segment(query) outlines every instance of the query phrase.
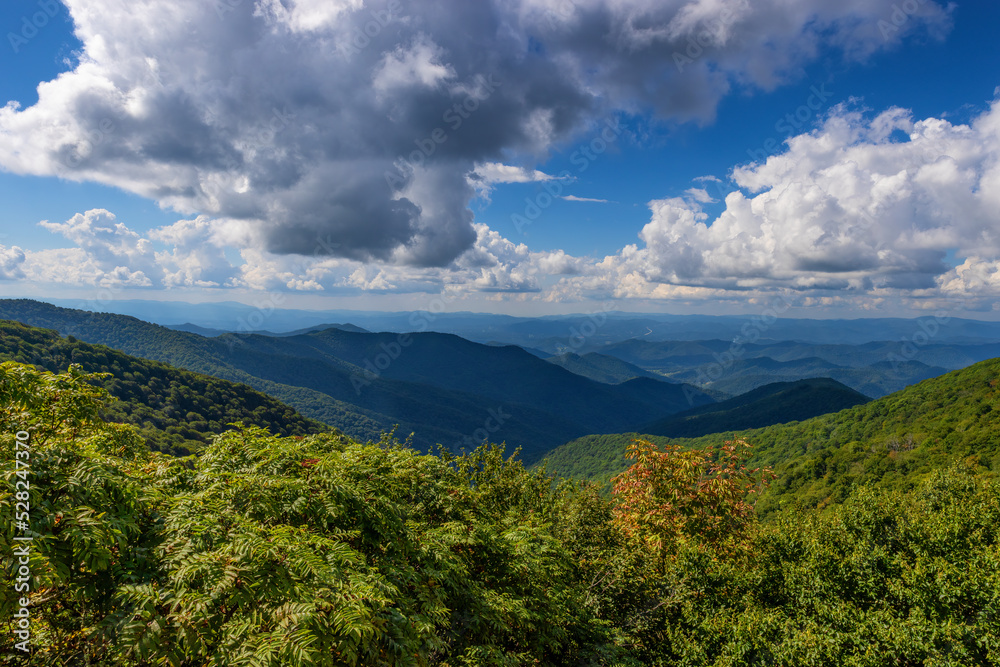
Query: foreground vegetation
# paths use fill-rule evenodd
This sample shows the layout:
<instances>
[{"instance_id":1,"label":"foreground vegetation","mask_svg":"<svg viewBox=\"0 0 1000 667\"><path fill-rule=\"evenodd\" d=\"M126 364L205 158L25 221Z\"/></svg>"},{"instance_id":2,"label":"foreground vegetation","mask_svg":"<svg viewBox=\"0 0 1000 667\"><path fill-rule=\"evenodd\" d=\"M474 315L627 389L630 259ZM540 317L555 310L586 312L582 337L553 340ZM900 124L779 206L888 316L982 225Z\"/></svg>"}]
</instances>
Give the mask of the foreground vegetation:
<instances>
[{"instance_id":1,"label":"foreground vegetation","mask_svg":"<svg viewBox=\"0 0 1000 667\"><path fill-rule=\"evenodd\" d=\"M558 479L488 445L462 456L421 454L390 439L364 444L334 433L279 437L259 427L241 426L217 436L197 455L180 459L148 450L134 427L101 419L106 380L73 369L58 375L15 363L0 364L0 428L4 480L0 511L7 518L15 512L15 435L30 432L31 657L15 650L12 615L18 596L9 584L0 589L0 640L8 663L39 665L560 665L992 665L1000 661L1000 485L983 477L974 456L933 472L912 491L860 489L825 509L786 509L762 525L752 507L772 475L766 467L749 467L750 448L739 440L700 450L632 443L633 467L615 480L615 495L606 499L593 484ZM6 519L0 565L9 576L17 569L11 520Z\"/></svg>"}]
</instances>

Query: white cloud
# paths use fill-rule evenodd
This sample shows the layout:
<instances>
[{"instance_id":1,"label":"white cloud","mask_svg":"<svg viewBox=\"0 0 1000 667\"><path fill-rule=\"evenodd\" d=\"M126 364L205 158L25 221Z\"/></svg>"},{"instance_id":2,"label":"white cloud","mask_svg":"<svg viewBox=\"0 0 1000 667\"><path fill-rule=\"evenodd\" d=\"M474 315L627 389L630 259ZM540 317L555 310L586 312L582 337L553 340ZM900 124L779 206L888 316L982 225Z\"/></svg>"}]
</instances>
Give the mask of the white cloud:
<instances>
[{"instance_id":1,"label":"white cloud","mask_svg":"<svg viewBox=\"0 0 1000 667\"><path fill-rule=\"evenodd\" d=\"M169 287L178 286L216 287L231 284L238 272L224 255L224 246L219 237L219 229L211 220L203 216L193 220L182 220L171 225L154 230L149 234L150 238L172 246L172 250L156 254L156 259L165 269L164 285Z\"/></svg>"},{"instance_id":2,"label":"white cloud","mask_svg":"<svg viewBox=\"0 0 1000 667\"><path fill-rule=\"evenodd\" d=\"M555 176L536 170L494 162L479 164L469 173L468 178L470 185L474 187L479 197L488 199L493 189L496 184L544 182L556 180L572 180L568 177Z\"/></svg>"},{"instance_id":3,"label":"white cloud","mask_svg":"<svg viewBox=\"0 0 1000 667\"><path fill-rule=\"evenodd\" d=\"M76 245L76 249L82 252L84 259L83 263L93 273L98 284L137 287L147 287L160 282L163 272L156 259L152 244L149 240L141 237L122 223L117 222L115 215L105 209L93 209L81 214L76 214L64 223L40 222L39 226L61 235Z\"/></svg>"},{"instance_id":4,"label":"white cloud","mask_svg":"<svg viewBox=\"0 0 1000 667\"><path fill-rule=\"evenodd\" d=\"M611 203L610 200L605 199L591 198L578 197L574 195L568 195L564 196L560 196L560 198L566 201L579 202L602 203Z\"/></svg>"},{"instance_id":5,"label":"white cloud","mask_svg":"<svg viewBox=\"0 0 1000 667\"><path fill-rule=\"evenodd\" d=\"M358 268L342 281L343 285L355 287L365 291L385 291L394 290L398 287L391 282L384 270L380 270L375 267L367 266Z\"/></svg>"},{"instance_id":6,"label":"white cloud","mask_svg":"<svg viewBox=\"0 0 1000 667\"><path fill-rule=\"evenodd\" d=\"M257 13L268 18L276 23L285 25L295 32L303 32L318 31L335 27L337 19L345 12L362 8L364 4L363 0L287 0L283 3L279 0L258 0Z\"/></svg>"},{"instance_id":7,"label":"white cloud","mask_svg":"<svg viewBox=\"0 0 1000 667\"><path fill-rule=\"evenodd\" d=\"M645 246L628 248L610 261L651 283L742 289L789 287L797 289L868 291L876 283L900 289L933 288L949 268L945 261L948 251L956 251L959 257L980 256L1000 257L1000 199L1000 102L969 125L953 125L941 119L914 120L906 113L894 108L871 120L843 107L836 108L819 130L789 139L787 150L763 163L739 167L732 174L737 184L751 195L736 191L726 197L724 212L711 221L700 205L708 197L688 190L689 198L651 201L652 218L639 235ZM904 141L889 138L897 130L908 134Z\"/></svg>"},{"instance_id":8,"label":"white cloud","mask_svg":"<svg viewBox=\"0 0 1000 667\"><path fill-rule=\"evenodd\" d=\"M684 192L693 200L699 203L705 204L708 203L714 203L717 201L710 196L706 189L702 188L690 188Z\"/></svg>"},{"instance_id":9,"label":"white cloud","mask_svg":"<svg viewBox=\"0 0 1000 667\"><path fill-rule=\"evenodd\" d=\"M139 0L123 3L65 0L83 48L76 68L40 85L38 103L23 109L12 103L0 109L0 166L10 172L106 183L154 200L191 218L201 215L242 223L257 249L276 254L311 254L317 237L332 237L329 254L350 260L447 267L478 241L468 204L477 192L466 176L478 165L499 164L542 156L613 111L654 112L667 120L709 122L721 98L734 86L773 88L830 46L860 59L916 30L946 31L950 16L937 2L928 1L889 39L879 33L878 20L892 15L895 0L850 1L722 0L576 0L498 0L442 2L438 0L261 0L235 3L194 0ZM178 284L214 283L225 277L216 256L205 273L177 258L167 274ZM675 58L707 31L706 45L681 67ZM154 285L164 278L138 268ZM117 270L92 257L110 275ZM400 158L417 168L398 168ZM531 56L540 45L547 57Z\"/></svg>"},{"instance_id":10,"label":"white cloud","mask_svg":"<svg viewBox=\"0 0 1000 667\"><path fill-rule=\"evenodd\" d=\"M412 87L436 88L444 82L456 78L456 72L452 66L443 62L447 57L443 49L436 44L429 36L420 33L407 48L400 46L384 56L373 76L373 87L382 100L394 92Z\"/></svg>"},{"instance_id":11,"label":"white cloud","mask_svg":"<svg viewBox=\"0 0 1000 667\"><path fill-rule=\"evenodd\" d=\"M931 300L930 305L935 308L949 310L957 307L974 311L1000 311L1000 258L984 259L977 257L969 257L960 265L954 268L939 278L940 292L944 299Z\"/></svg>"},{"instance_id":12,"label":"white cloud","mask_svg":"<svg viewBox=\"0 0 1000 667\"><path fill-rule=\"evenodd\" d=\"M551 181L561 177L550 175L538 170L535 170L494 162L477 165L471 174L472 178L490 185L500 183L522 183Z\"/></svg>"},{"instance_id":13,"label":"white cloud","mask_svg":"<svg viewBox=\"0 0 1000 667\"><path fill-rule=\"evenodd\" d=\"M562 275L578 275L584 273L592 262L566 254L563 250L553 252L533 253L532 260L540 274L549 276Z\"/></svg>"},{"instance_id":14,"label":"white cloud","mask_svg":"<svg viewBox=\"0 0 1000 667\"><path fill-rule=\"evenodd\" d=\"M0 280L16 280L24 277L22 266L25 260L25 254L23 250L16 246L8 247L0 244Z\"/></svg>"}]
</instances>

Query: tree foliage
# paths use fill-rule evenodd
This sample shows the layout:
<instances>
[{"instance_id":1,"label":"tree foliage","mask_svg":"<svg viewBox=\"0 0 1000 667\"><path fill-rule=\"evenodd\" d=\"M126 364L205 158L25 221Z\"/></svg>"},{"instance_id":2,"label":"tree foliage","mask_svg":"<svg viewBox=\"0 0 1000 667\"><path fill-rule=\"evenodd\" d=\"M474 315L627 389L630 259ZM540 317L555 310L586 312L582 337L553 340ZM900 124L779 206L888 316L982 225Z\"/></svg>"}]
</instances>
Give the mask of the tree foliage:
<instances>
[{"instance_id":1,"label":"tree foliage","mask_svg":"<svg viewBox=\"0 0 1000 667\"><path fill-rule=\"evenodd\" d=\"M628 446L628 456L636 463L614 479L615 522L628 536L636 538L661 555L677 549L689 540L698 539L722 550L730 548L745 536L754 521L753 495L759 493L774 476L769 468L746 468L745 463L750 454L750 445L743 439L728 441L718 450L684 450L679 445L668 444L661 450L648 440L636 439Z\"/></svg>"},{"instance_id":2,"label":"tree foliage","mask_svg":"<svg viewBox=\"0 0 1000 667\"><path fill-rule=\"evenodd\" d=\"M638 652L644 664L692 667L759 666L875 667L885 665L1000 665L1000 528L1000 485L975 477L974 470L962 464L937 472L910 493L862 488L843 504L824 511L791 511L754 531L749 560L717 558L703 547L685 547L672 559L660 581L665 592L659 617Z\"/></svg>"},{"instance_id":3,"label":"tree foliage","mask_svg":"<svg viewBox=\"0 0 1000 667\"><path fill-rule=\"evenodd\" d=\"M14 591L13 523L15 496L14 435L21 430L30 434L29 474L24 476L29 486L30 526L30 537L30 592L36 664L59 665L86 654L98 659L107 654L112 639L103 632L117 608L114 598L119 584L147 576L152 567L149 554L154 516L143 500L143 490L133 477L152 462L147 448L131 427L103 422L98 415L109 395L91 383L103 379L73 366L61 374L40 372L29 366L7 362L0 365L0 442L4 484L0 496L0 514L6 522L0 537L5 584L0 590L0 611L5 622L4 642L12 641L11 615L17 598L24 594Z\"/></svg>"},{"instance_id":4,"label":"tree foliage","mask_svg":"<svg viewBox=\"0 0 1000 667\"><path fill-rule=\"evenodd\" d=\"M0 516L14 514L14 433L31 433L32 655L12 651L13 588L0 587L0 645L7 664L133 667L375 665L759 666L1000 665L1000 484L980 475L974 459L936 470L911 491L858 487L844 502L820 509L785 508L766 523L755 522L751 499L769 471L750 467L750 448L739 440L709 451L633 443L633 468L619 478L616 498L606 498L595 485L554 477L542 467L528 469L500 446L486 445L468 454L422 454L388 436L367 445L336 433L284 436L244 423L214 437L198 455L182 459L147 450L133 426L106 421L104 379L74 367L57 374L14 363L0 364L3 486L0 490ZM12 537L10 526L0 533L0 568L13 572Z\"/></svg>"}]
</instances>

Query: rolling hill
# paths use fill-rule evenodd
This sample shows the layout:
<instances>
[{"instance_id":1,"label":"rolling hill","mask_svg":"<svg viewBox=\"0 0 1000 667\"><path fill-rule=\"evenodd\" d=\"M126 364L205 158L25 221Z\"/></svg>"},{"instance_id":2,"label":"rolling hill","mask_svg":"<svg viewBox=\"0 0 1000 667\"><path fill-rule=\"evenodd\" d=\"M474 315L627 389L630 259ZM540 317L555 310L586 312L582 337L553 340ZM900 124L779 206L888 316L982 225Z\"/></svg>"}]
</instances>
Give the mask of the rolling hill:
<instances>
[{"instance_id":1,"label":"rolling hill","mask_svg":"<svg viewBox=\"0 0 1000 667\"><path fill-rule=\"evenodd\" d=\"M644 369L612 356L604 355L593 352L581 355L570 352L547 358L546 361L566 369L572 372L605 384L618 384L634 378L643 377L666 380L663 376Z\"/></svg>"},{"instance_id":2,"label":"rolling hill","mask_svg":"<svg viewBox=\"0 0 1000 667\"><path fill-rule=\"evenodd\" d=\"M402 435L414 433L414 444L426 450L439 443L452 448L473 447L486 438L522 445L525 460L532 461L551 448L588 432L619 432L713 400L693 387L640 378L612 386L590 380L548 363L519 348L481 345L452 335L428 332L403 338L395 334L373 334L331 329L283 337L226 334L210 338L173 330L126 316L64 309L28 300L0 300L0 317L51 328L86 341L119 349L129 354L247 384L353 436L367 437L373 426L387 430L399 423Z\"/></svg>"},{"instance_id":3,"label":"rolling hill","mask_svg":"<svg viewBox=\"0 0 1000 667\"><path fill-rule=\"evenodd\" d=\"M306 435L329 430L326 425L303 416L290 407L248 386L134 357L104 346L63 338L55 331L30 327L16 322L0 321L0 360L31 364L52 372L64 372L71 363L79 364L86 372L102 372L114 374L102 384L117 401L107 407L106 416L109 420L136 425L151 449L177 454L186 454L205 445L212 435L225 431L230 423L240 422L269 429L272 433L284 435ZM376 440L379 434L376 430L372 435Z\"/></svg>"},{"instance_id":4,"label":"rolling hill","mask_svg":"<svg viewBox=\"0 0 1000 667\"><path fill-rule=\"evenodd\" d=\"M769 384L733 398L718 403L689 410L650 424L639 430L644 433L674 438L695 437L721 432L745 430L807 419L831 412L835 412L867 402L872 399L832 379L819 378Z\"/></svg>"},{"instance_id":5,"label":"rolling hill","mask_svg":"<svg viewBox=\"0 0 1000 667\"><path fill-rule=\"evenodd\" d=\"M798 503L811 506L843 501L857 485L872 484L885 489L910 490L932 473L956 461L971 459L991 474L1000 469L1000 421L995 417L1000 406L1000 359L991 359L923 382L890 395L855 407L802 421L738 432L756 449L751 464L773 466L779 477L758 501L757 510L765 514ZM551 471L568 476L605 480L628 467L623 450L635 433L584 437L551 451L546 458ZM685 447L696 448L720 444L734 435L733 431L680 440Z\"/></svg>"}]
</instances>

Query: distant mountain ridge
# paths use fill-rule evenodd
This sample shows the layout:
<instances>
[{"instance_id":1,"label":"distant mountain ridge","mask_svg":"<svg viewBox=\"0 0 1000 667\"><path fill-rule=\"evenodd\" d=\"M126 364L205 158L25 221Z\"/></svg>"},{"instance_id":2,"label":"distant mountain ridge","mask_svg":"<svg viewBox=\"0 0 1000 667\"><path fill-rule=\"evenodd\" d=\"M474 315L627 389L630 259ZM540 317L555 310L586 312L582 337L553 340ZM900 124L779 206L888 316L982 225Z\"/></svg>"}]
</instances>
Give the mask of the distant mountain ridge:
<instances>
[{"instance_id":1,"label":"distant mountain ridge","mask_svg":"<svg viewBox=\"0 0 1000 667\"><path fill-rule=\"evenodd\" d=\"M827 377L834 379L868 396L881 397L920 381L1000 355L1000 343L968 345L931 343L920 347L916 355L905 354L902 342L873 342L860 345L827 345L805 344L792 341L735 344L725 340L679 341L653 341L632 339L605 346L600 354L616 357L641 368L661 374L675 381L695 383L705 389L714 389L730 395L738 395L772 382Z\"/></svg>"},{"instance_id":2,"label":"distant mountain ridge","mask_svg":"<svg viewBox=\"0 0 1000 667\"><path fill-rule=\"evenodd\" d=\"M326 327L329 322L346 322L365 331L449 333L493 346L516 345L541 358L596 354L613 357L672 382L694 384L715 397L737 395L773 382L830 377L868 396L879 397L928 378L1000 355L1000 323L963 319L948 313L914 319L889 318L812 320L784 316L765 322L758 316L714 316L608 312L530 318L466 312L434 313L423 311L384 313L364 311L307 311L273 308L263 310L236 303L193 304L123 300L104 305L120 312L145 313L148 320L161 322L178 316L209 330L272 335L293 335ZM594 367L570 356L561 365L585 377L612 384L640 375L634 370L610 370L609 361Z\"/></svg>"},{"instance_id":3,"label":"distant mountain ridge","mask_svg":"<svg viewBox=\"0 0 1000 667\"><path fill-rule=\"evenodd\" d=\"M280 337L298 335L331 328L368 334L367 330L349 323L331 323L329 324L320 324L289 332L274 332L263 330L252 332L257 334ZM204 327L190 323L175 325L164 325L169 329L196 334L207 337L216 337L228 333L242 333L237 330L224 330Z\"/></svg>"},{"instance_id":4,"label":"distant mountain ridge","mask_svg":"<svg viewBox=\"0 0 1000 667\"><path fill-rule=\"evenodd\" d=\"M676 438L688 438L729 431L739 431L802 420L864 404L872 399L828 377L787 382L772 383L724 401L686 411L652 423L640 429L641 433Z\"/></svg>"},{"instance_id":5,"label":"distant mountain ridge","mask_svg":"<svg viewBox=\"0 0 1000 667\"><path fill-rule=\"evenodd\" d=\"M644 377L667 381L665 377L639 367L618 358L593 352L582 355L567 353L547 358L546 361L593 380L609 384L618 384L639 377Z\"/></svg>"},{"instance_id":6,"label":"distant mountain ridge","mask_svg":"<svg viewBox=\"0 0 1000 667\"><path fill-rule=\"evenodd\" d=\"M597 312L592 314L556 315L534 318L482 313L380 312L352 310L316 311L270 308L261 326L276 331L292 331L331 321L348 321L368 330L397 332L423 330L451 333L479 342L491 341L541 349L550 354L597 352L606 344L632 338L645 338L652 341L721 339L727 341L744 335L743 330L750 324L760 332L761 341L798 341L811 344L837 344L856 345L876 341L898 341L902 338L910 338L919 330L917 321L903 318L808 319L783 316L765 325L759 323L759 314L715 316L650 313ZM189 321L203 327L227 331L242 330L240 324L261 317L259 309L238 302L190 303L123 299L101 304L101 309L161 324ZM1000 323L961 318L958 311L949 313L934 337L935 342L963 343L1000 341ZM601 324L589 339L587 349L571 345L569 338L587 324ZM86 302L70 299L44 299L59 306L69 308L89 308ZM930 322L936 318L928 317L920 320Z\"/></svg>"},{"instance_id":7,"label":"distant mountain ridge","mask_svg":"<svg viewBox=\"0 0 1000 667\"><path fill-rule=\"evenodd\" d=\"M696 405L712 402L707 396L692 387L638 378L613 387L581 377L541 360L516 346L494 347L481 345L453 335L428 332L403 336L388 333L364 334L329 329L301 336L274 339L258 336L243 337L242 343L256 354L278 354L306 359L339 360L363 371L353 376L352 385L360 396L376 381L393 380L437 387L443 390L464 392L497 401L526 406L545 406L544 410L597 431L614 431L620 424L637 424L642 415L658 411L669 413L688 408L693 400Z\"/></svg>"},{"instance_id":8,"label":"distant mountain ridge","mask_svg":"<svg viewBox=\"0 0 1000 667\"><path fill-rule=\"evenodd\" d=\"M642 378L612 386L578 376L513 346L493 347L471 342L454 335L425 332L402 338L397 334L369 334L331 329L284 337L226 334L212 338L174 330L126 316L69 310L30 300L1 300L0 317L51 328L89 342L103 344L133 354L253 386L350 435L368 434L373 423L386 430L399 423L401 437L414 432L414 445L427 449L438 443L451 447L474 447L485 439L504 440L523 446L525 461L531 461L553 447L591 431L617 432L713 400L695 387Z\"/></svg>"}]
</instances>

